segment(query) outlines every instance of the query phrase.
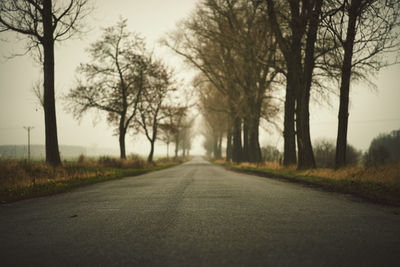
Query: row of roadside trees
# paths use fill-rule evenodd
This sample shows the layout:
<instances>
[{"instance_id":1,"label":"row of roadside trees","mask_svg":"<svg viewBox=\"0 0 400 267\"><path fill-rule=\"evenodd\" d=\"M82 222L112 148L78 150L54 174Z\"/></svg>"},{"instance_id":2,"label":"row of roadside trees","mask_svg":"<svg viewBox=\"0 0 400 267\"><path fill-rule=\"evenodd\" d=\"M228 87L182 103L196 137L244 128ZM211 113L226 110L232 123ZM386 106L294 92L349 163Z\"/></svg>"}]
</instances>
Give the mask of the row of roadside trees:
<instances>
[{"instance_id":1,"label":"row of roadside trees","mask_svg":"<svg viewBox=\"0 0 400 267\"><path fill-rule=\"evenodd\" d=\"M284 1L270 0L204 0L199 3L191 16L178 25L178 29L168 35L163 42L188 62L199 74L194 83L200 96L200 106L206 122L206 147L212 148L215 156L219 158L222 139L226 140L227 160L257 162L261 160L261 153L259 141L259 128L262 119L274 122L280 113L281 106L277 98L284 87L283 124L284 150L284 165L297 164L299 169L314 168L316 165L310 136L309 111L311 93L336 91L339 96L338 129L335 155L335 168L346 165L347 132L349 109L349 93L351 83L355 81L369 81L370 75L377 72L381 68L396 62L396 56L387 56L398 51L400 42L398 37L399 23L400 1L360 0L345 1L331 0Z\"/></svg>"},{"instance_id":2,"label":"row of roadside trees","mask_svg":"<svg viewBox=\"0 0 400 267\"><path fill-rule=\"evenodd\" d=\"M187 106L179 106L168 103L167 99L176 90L178 86L173 77L173 73L166 65L146 51L144 40L139 35L126 31L126 20L122 20L115 26L106 28L101 39L91 45L88 50L92 61L81 65L78 69L79 76L77 86L65 97L68 108L77 119L90 110L94 109L106 113L108 123L115 128L115 133L119 136L120 158L126 158L125 137L128 131L135 133L142 130L150 144L150 152L147 161L152 161L154 153L154 145L157 139L176 144L175 156L181 147L185 154L190 147L190 131ZM36 87L36 92L44 109L45 125L46 161L53 165L61 165L58 142L55 97L54 46L56 42L63 41L81 32L84 27L84 20L90 13L92 9L89 0L70 0L66 1L46 0L41 1L21 0L1 0L0 5L0 32L13 31L26 38L26 53L31 52L43 66L43 93Z\"/></svg>"},{"instance_id":3,"label":"row of roadside trees","mask_svg":"<svg viewBox=\"0 0 400 267\"><path fill-rule=\"evenodd\" d=\"M351 166L358 166L363 165L367 167L385 164L395 164L399 162L400 158L400 130L395 130L390 133L380 134L372 140L368 149L364 153L349 144L346 151L347 164ZM313 146L316 163L318 168L334 168L335 150L335 144L334 140L324 138L318 139L313 142ZM262 148L263 160L271 162L281 162L283 154L274 146L268 145Z\"/></svg>"},{"instance_id":4,"label":"row of roadside trees","mask_svg":"<svg viewBox=\"0 0 400 267\"><path fill-rule=\"evenodd\" d=\"M115 134L119 137L120 157L126 159L126 136L129 131L132 133L143 132L150 145L150 151L148 157L150 163L153 159L156 140L164 140L166 144L176 143L175 157L178 153L178 149L182 146L182 137L191 130L187 123L188 107L173 105L169 100L177 90L177 83L173 77L173 72L161 61L156 59L146 49L144 39L137 34L127 31L127 20L121 19L116 25L104 29L102 37L91 45L88 51L90 55L90 62L81 64L78 69L79 77L77 86L70 91L66 98L68 110L72 112L76 119L80 119L85 113L91 110L99 111L107 114L107 121L115 130Z\"/></svg>"}]
</instances>

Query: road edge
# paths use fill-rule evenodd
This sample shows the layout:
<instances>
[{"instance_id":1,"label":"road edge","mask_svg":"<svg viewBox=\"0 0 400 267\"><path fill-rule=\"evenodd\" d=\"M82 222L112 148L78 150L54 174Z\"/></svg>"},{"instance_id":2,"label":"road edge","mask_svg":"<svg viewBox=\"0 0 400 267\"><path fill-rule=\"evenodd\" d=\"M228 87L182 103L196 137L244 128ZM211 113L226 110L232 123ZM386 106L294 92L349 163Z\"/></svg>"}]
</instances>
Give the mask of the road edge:
<instances>
[{"instance_id":1,"label":"road edge","mask_svg":"<svg viewBox=\"0 0 400 267\"><path fill-rule=\"evenodd\" d=\"M323 190L324 191L339 193L354 196L363 200L373 203L397 208L400 207L400 197L397 190L394 189L382 184L370 182L364 182L349 180L334 180L322 177L309 176L299 175L294 171L286 174L280 173L274 170L250 168L251 167L241 167L227 164L213 163L224 168L232 171L254 175L266 178L275 179L286 182L295 183L305 186Z\"/></svg>"}]
</instances>

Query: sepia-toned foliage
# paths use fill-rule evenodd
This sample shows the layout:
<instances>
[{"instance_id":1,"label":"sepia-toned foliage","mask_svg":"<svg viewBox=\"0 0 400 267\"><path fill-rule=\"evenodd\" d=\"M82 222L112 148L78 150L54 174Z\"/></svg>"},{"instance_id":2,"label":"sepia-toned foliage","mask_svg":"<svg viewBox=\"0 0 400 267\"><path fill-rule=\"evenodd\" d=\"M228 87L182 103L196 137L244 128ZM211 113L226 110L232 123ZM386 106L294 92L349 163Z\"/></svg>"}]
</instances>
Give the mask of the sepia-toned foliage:
<instances>
[{"instance_id":1,"label":"sepia-toned foliage","mask_svg":"<svg viewBox=\"0 0 400 267\"><path fill-rule=\"evenodd\" d=\"M208 0L200 3L190 18L182 22L177 30L169 34L163 43L176 53L184 57L187 63L200 72L209 83L226 98L229 120L230 122L227 139L232 138L232 158L234 162L245 161L257 162L261 160L261 154L259 142L259 126L262 106L270 101L265 96L271 92L273 88L271 84L278 72L276 67L279 55L276 51L276 44L271 31L266 23L266 19L263 13L249 1Z\"/></svg>"}]
</instances>

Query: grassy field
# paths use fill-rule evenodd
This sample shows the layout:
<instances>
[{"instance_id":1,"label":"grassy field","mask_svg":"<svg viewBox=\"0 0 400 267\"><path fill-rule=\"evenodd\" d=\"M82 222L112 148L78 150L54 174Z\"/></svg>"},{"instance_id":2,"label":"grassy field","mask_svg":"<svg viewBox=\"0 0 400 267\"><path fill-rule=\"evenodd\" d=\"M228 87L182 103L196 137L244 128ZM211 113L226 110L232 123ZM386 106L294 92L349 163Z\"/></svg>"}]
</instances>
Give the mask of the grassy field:
<instances>
[{"instance_id":1,"label":"grassy field","mask_svg":"<svg viewBox=\"0 0 400 267\"><path fill-rule=\"evenodd\" d=\"M354 167L348 167L337 170L329 169L315 169L311 170L297 171L295 166L286 168L275 162L267 162L260 164L252 164L248 163L234 164L221 161L214 162L233 170L255 174L267 177L277 178L322 188L326 190L352 194L377 203L400 206L400 163L382 165L367 167L362 166Z\"/></svg>"},{"instance_id":2,"label":"grassy field","mask_svg":"<svg viewBox=\"0 0 400 267\"><path fill-rule=\"evenodd\" d=\"M53 167L43 162L33 162L9 160L0 161L0 203L7 203L19 200L58 193L67 191L77 187L104 181L143 174L148 172L162 169L180 164L184 159L171 160L167 159L159 159L150 164L138 157L132 157L126 160L111 157L89 158L82 156L76 160L69 162L64 162L62 166L57 167Z\"/></svg>"}]
</instances>

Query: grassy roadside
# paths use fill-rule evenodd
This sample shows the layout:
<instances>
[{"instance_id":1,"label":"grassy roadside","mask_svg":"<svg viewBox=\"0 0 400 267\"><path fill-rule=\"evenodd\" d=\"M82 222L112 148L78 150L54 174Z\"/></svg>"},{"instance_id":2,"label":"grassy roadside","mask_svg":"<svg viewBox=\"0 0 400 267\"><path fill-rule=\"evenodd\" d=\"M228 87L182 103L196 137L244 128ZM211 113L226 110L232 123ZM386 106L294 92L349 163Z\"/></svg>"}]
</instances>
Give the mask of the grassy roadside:
<instances>
[{"instance_id":1,"label":"grassy roadside","mask_svg":"<svg viewBox=\"0 0 400 267\"><path fill-rule=\"evenodd\" d=\"M266 164L261 165L251 164L233 164L220 161L214 162L231 170L248 173L266 177L281 179L292 182L304 184L308 186L317 187L329 191L351 194L376 203L396 206L400 206L400 163L382 166L377 166L368 168L364 167L351 167L338 170L319 169L303 171L298 171L294 168L285 168L274 165Z\"/></svg>"},{"instance_id":2,"label":"grassy roadside","mask_svg":"<svg viewBox=\"0 0 400 267\"><path fill-rule=\"evenodd\" d=\"M172 161L160 160L152 164L148 164L144 161L138 160L122 160L110 158L101 158L97 161L73 162L63 164L63 166L54 168L42 162L37 162L29 163L22 161L0 161L0 204L8 203L24 199L55 194L69 191L75 188L100 182L123 178L124 177L141 175L142 174L167 168L178 165L183 162L183 159Z\"/></svg>"}]
</instances>

